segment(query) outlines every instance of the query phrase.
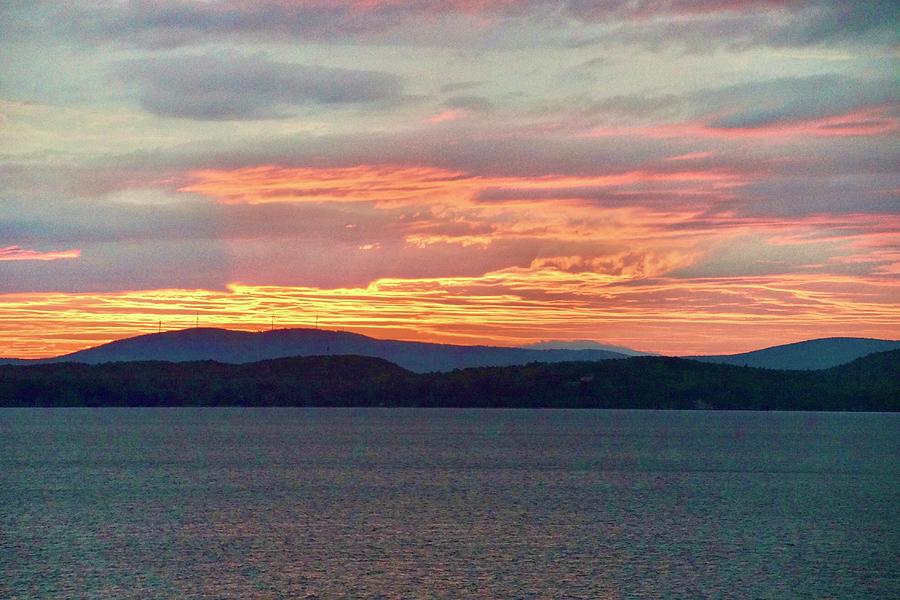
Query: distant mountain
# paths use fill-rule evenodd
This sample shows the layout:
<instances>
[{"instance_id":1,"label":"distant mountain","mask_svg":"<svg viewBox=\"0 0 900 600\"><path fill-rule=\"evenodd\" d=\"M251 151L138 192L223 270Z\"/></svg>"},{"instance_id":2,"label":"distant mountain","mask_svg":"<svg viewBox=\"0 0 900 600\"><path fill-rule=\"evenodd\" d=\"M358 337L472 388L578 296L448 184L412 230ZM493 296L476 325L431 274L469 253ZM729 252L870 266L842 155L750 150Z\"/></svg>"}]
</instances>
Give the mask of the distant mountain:
<instances>
[{"instance_id":1,"label":"distant mountain","mask_svg":"<svg viewBox=\"0 0 900 600\"><path fill-rule=\"evenodd\" d=\"M624 354L602 350L544 350L482 346L465 346L376 339L354 333L313 329L283 329L256 333L213 328L194 328L128 338L54 358L31 362L37 363L60 362L78 362L90 364L125 361L164 361L177 362L210 360L225 363L247 363L293 356L354 355L381 358L414 372L449 371L461 368L484 366L506 366L537 362L588 361L625 358Z\"/></svg>"},{"instance_id":2,"label":"distant mountain","mask_svg":"<svg viewBox=\"0 0 900 600\"><path fill-rule=\"evenodd\" d=\"M638 356L651 355L652 353L638 351L627 347L614 345L604 344L590 340L546 340L521 346L522 348L543 350L550 349L583 350L601 350L620 353L629 356Z\"/></svg>"},{"instance_id":3,"label":"distant mountain","mask_svg":"<svg viewBox=\"0 0 900 600\"><path fill-rule=\"evenodd\" d=\"M127 362L98 364L64 363L0 367L0 406L372 406L565 408L900 411L900 350L874 354L832 369L811 371L772 370L703 363L677 358L653 356L591 362L535 363L522 366L474 368L442 373L416 374L378 358L354 356L293 357L245 364L226 364L214 362Z\"/></svg>"},{"instance_id":4,"label":"distant mountain","mask_svg":"<svg viewBox=\"0 0 900 600\"><path fill-rule=\"evenodd\" d=\"M208 360L236 364L296 356L353 355L381 358L414 372L443 372L461 368L522 365L533 362L553 363L575 361L596 361L646 355L634 350L585 340L568 342L546 341L519 348L452 345L377 339L349 332L312 329L283 329L256 333L213 328L194 328L133 337L53 358L36 360L16 359L0 359L0 364L22 365L61 362L80 362L90 364L125 361L162 361L179 362ZM773 347L735 355L689 356L684 358L702 362L775 369L812 370L830 368L872 353L900 348L900 341L859 338L826 338Z\"/></svg>"},{"instance_id":5,"label":"distant mountain","mask_svg":"<svg viewBox=\"0 0 900 600\"><path fill-rule=\"evenodd\" d=\"M824 338L776 346L740 354L711 356L688 356L683 358L704 362L773 369L815 370L829 368L850 362L858 358L874 353L900 349L900 341L883 340L864 338Z\"/></svg>"}]
</instances>

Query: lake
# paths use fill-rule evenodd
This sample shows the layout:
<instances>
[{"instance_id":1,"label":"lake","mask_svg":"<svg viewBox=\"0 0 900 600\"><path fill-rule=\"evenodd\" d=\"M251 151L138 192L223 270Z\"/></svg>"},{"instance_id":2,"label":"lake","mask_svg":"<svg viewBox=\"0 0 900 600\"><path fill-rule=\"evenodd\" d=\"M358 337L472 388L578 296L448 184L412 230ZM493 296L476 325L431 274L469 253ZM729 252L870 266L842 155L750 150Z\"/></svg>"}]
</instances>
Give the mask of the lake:
<instances>
[{"instance_id":1,"label":"lake","mask_svg":"<svg viewBox=\"0 0 900 600\"><path fill-rule=\"evenodd\" d=\"M899 598L900 590L900 414L665 411L396 409L208 409L3 409L0 416L0 598L461 598L547 599L566 598Z\"/></svg>"}]
</instances>

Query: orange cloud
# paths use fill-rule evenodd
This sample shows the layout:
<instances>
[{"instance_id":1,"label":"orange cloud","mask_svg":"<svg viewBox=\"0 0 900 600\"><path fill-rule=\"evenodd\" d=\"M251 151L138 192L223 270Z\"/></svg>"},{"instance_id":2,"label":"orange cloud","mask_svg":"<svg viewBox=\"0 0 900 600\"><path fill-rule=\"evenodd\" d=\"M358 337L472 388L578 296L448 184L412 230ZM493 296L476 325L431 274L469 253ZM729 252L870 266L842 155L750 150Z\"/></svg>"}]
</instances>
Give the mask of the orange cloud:
<instances>
[{"instance_id":1,"label":"orange cloud","mask_svg":"<svg viewBox=\"0 0 900 600\"><path fill-rule=\"evenodd\" d=\"M209 169L192 171L187 176L194 181L179 188L180 192L190 192L212 197L224 203L309 202L451 202L458 203L475 200L480 192L493 189L520 190L524 200L534 200L528 193L544 192L544 200L567 199L586 190L648 184L670 184L676 186L692 183L720 188L746 184L746 176L723 170L693 170L657 172L640 170L593 176L548 175L539 177L485 177L433 167L416 167L397 165L366 165L338 168L295 168L264 165L230 170Z\"/></svg>"},{"instance_id":2,"label":"orange cloud","mask_svg":"<svg viewBox=\"0 0 900 600\"><path fill-rule=\"evenodd\" d=\"M639 248L649 275L658 275L666 264L684 265L683 258L675 261L670 257L696 255L697 236L688 236L674 228L717 202L733 199L733 190L748 182L747 176L723 170L686 169L660 172L641 170L592 176L550 175L537 177L483 176L433 167L413 167L393 165L365 165L342 168L291 168L268 165L230 170L205 170L188 173L193 182L180 188L182 192L200 193L227 204L284 202L301 203L341 203L364 202L372 204L374 210L395 211L394 227L408 244L420 248L443 244L485 248L502 240L545 240L553 244L591 244L604 246L603 251L577 250L590 259L620 253L620 249L609 251L609 246ZM661 198L674 206L640 206L649 193ZM720 236L719 232L711 232L708 237Z\"/></svg>"},{"instance_id":3,"label":"orange cloud","mask_svg":"<svg viewBox=\"0 0 900 600\"><path fill-rule=\"evenodd\" d=\"M413 167L393 165L368 165L340 168L290 168L265 165L231 170L217 170L213 169L192 171L189 176L195 182L178 189L182 192L192 192L212 197L223 203L308 202L342 202L355 201L374 202L413 201L428 197L452 197L456 189L467 187L466 179L472 179L464 174L431 167Z\"/></svg>"},{"instance_id":4,"label":"orange cloud","mask_svg":"<svg viewBox=\"0 0 900 600\"><path fill-rule=\"evenodd\" d=\"M523 244L506 264L578 272L591 272L643 278L656 277L701 264L716 252L745 237L744 245L790 246L819 244L823 250L789 253L783 271L847 271L849 266L829 259L863 252L860 245L900 230L895 214L817 214L791 218L744 215L726 207L739 199L740 188L753 180L748 175L721 169L697 169L685 163L686 168L669 171L636 170L595 176L551 175L537 177L483 176L433 167L406 167L395 165L365 165L343 168L302 168L266 166L228 170L195 171L188 175L195 182L180 188L228 203L310 202L369 203L365 210L382 211L389 216L392 235L419 250L453 244L481 251L500 244ZM774 256L763 252L743 263L733 255L719 264L742 273L747 263L755 274ZM893 260L881 245L868 252L870 263L855 270L888 272ZM359 242L359 250L379 250L385 261L397 260L409 250L385 244L379 249L374 238ZM774 263L766 271L778 271Z\"/></svg>"},{"instance_id":5,"label":"orange cloud","mask_svg":"<svg viewBox=\"0 0 900 600\"><path fill-rule=\"evenodd\" d=\"M192 327L197 314L201 325L253 330L268 328L272 314L278 327L310 327L317 321L325 328L348 330L380 337L458 343L485 343L512 345L545 339L594 339L673 354L738 352L768 345L815 337L842 335L900 338L900 282L890 275L865 277L813 274L679 279L642 277L639 272L624 269L617 274L580 271L572 258L538 262L527 268L507 268L476 277L380 279L365 287L325 289L305 287L230 285L227 290L159 290L93 294L14 294L0 296L0 355L30 357L60 354L113 339L155 331L161 320L164 330Z\"/></svg>"},{"instance_id":6,"label":"orange cloud","mask_svg":"<svg viewBox=\"0 0 900 600\"><path fill-rule=\"evenodd\" d=\"M10 246L0 248L0 261L51 261L63 259L70 259L79 258L81 254L81 249L72 249L61 251L42 252L33 250L25 249L19 246Z\"/></svg>"},{"instance_id":7,"label":"orange cloud","mask_svg":"<svg viewBox=\"0 0 900 600\"><path fill-rule=\"evenodd\" d=\"M366 165L344 168L288 168L269 165L231 170L204 170L189 173L194 182L179 188L184 192L204 194L226 204L255 204L275 202L310 203L370 203L373 210L394 211L394 227L408 244L420 248L443 244L485 248L502 240L546 240L552 244L569 243L639 247L644 256L691 253L698 240L685 235L674 228L717 202L733 199L733 190L748 182L746 176L723 170L702 170L690 169L659 172L640 170L593 176L551 175L537 177L481 176L433 167L408 167L393 165ZM672 206L640 206L649 194ZM658 258L651 262L661 265L671 261ZM579 250L579 254L597 255L589 250Z\"/></svg>"}]
</instances>

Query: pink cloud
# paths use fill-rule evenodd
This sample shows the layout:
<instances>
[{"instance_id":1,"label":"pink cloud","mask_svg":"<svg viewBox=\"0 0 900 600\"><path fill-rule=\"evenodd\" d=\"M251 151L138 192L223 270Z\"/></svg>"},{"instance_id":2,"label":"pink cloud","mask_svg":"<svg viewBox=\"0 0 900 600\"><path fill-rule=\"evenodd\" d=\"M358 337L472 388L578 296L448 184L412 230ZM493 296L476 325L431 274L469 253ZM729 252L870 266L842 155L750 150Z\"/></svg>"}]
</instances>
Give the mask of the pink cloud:
<instances>
[{"instance_id":1,"label":"pink cloud","mask_svg":"<svg viewBox=\"0 0 900 600\"><path fill-rule=\"evenodd\" d=\"M81 254L81 249L73 249L58 251L41 252L39 251L26 249L19 246L9 246L0 248L0 261L24 261L28 260L45 261L80 258Z\"/></svg>"},{"instance_id":2,"label":"pink cloud","mask_svg":"<svg viewBox=\"0 0 900 600\"><path fill-rule=\"evenodd\" d=\"M439 123L463 119L469 116L469 112L461 109L457 109L448 109L441 112L428 118L426 122L435 123Z\"/></svg>"}]
</instances>

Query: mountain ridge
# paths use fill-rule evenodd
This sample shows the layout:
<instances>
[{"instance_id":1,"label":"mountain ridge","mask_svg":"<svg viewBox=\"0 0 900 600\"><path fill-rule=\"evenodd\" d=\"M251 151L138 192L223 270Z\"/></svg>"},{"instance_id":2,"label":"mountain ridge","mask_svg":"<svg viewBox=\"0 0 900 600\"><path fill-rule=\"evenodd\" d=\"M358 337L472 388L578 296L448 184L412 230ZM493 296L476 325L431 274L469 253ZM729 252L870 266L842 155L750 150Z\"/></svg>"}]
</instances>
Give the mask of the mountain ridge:
<instances>
[{"instance_id":1,"label":"mountain ridge","mask_svg":"<svg viewBox=\"0 0 900 600\"><path fill-rule=\"evenodd\" d=\"M610 346L588 341L566 342L541 342L525 347L472 346L378 339L350 332L314 329L277 329L261 332L238 331L216 328L192 328L125 338L64 355L42 359L0 359L0 364L41 364L59 362L81 362L92 364L105 362L158 360L179 362L205 360L238 364L291 356L354 355L382 358L414 372L444 372L462 368L521 365L533 362L593 361L652 355L625 348L620 352L613 351ZM859 338L834 337L802 341L731 355L691 355L684 358L701 362L778 369L813 370L830 368L876 352L900 348L900 341Z\"/></svg>"},{"instance_id":2,"label":"mountain ridge","mask_svg":"<svg viewBox=\"0 0 900 600\"><path fill-rule=\"evenodd\" d=\"M80 362L91 364L110 362L159 360L177 362L212 360L224 363L242 364L283 357L327 355L358 355L384 359L415 372L444 371L477 366L507 366L538 361L557 362L576 360L601 360L626 358L623 354L600 350L535 350L489 346L468 346L378 339L350 332L313 329L278 329L261 332L248 332L214 328L192 328L126 338L61 356L27 362L12 361L12 364L40 364L64 362Z\"/></svg>"}]
</instances>

